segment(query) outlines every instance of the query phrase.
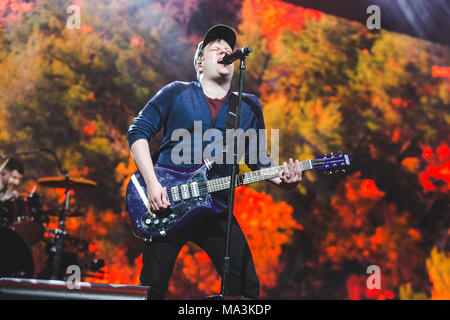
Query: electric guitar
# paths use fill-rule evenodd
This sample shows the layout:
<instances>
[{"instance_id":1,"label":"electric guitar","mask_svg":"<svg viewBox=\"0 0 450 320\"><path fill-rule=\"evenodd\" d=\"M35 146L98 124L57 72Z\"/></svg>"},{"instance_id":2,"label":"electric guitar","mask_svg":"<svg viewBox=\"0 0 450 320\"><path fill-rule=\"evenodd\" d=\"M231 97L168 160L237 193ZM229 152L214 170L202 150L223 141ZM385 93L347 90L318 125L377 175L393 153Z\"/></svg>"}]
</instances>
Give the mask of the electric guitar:
<instances>
[{"instance_id":1,"label":"electric guitar","mask_svg":"<svg viewBox=\"0 0 450 320\"><path fill-rule=\"evenodd\" d=\"M149 213L147 209L148 202L146 185L139 171L135 172L131 177L127 186L126 203L127 212L133 226L143 235L152 238L165 236L179 229L198 214L210 214L219 213L219 209L214 204L210 194L230 188L231 176L208 180L207 176L214 163L206 159L201 165L189 170L182 170L158 164L154 166L155 172L159 182L166 191L170 205L167 209L155 212ZM340 152L336 154L325 155L311 160L299 161L302 171L316 169L331 174L345 171L351 164L350 156L346 153ZM284 170L284 166L276 166L237 175L236 186L244 185L277 177L280 171Z\"/></svg>"}]
</instances>

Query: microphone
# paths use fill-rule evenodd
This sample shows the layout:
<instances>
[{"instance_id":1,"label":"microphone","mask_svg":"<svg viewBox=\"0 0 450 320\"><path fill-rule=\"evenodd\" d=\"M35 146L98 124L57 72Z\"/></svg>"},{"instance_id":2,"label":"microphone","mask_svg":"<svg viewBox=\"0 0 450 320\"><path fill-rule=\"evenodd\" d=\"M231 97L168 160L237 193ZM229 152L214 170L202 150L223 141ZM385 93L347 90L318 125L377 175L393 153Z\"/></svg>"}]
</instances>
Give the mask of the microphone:
<instances>
[{"instance_id":1,"label":"microphone","mask_svg":"<svg viewBox=\"0 0 450 320\"><path fill-rule=\"evenodd\" d=\"M228 65L231 64L236 60L246 58L252 51L252 47L244 47L240 49L239 49L234 52L230 54L226 54L221 61L217 62L219 63Z\"/></svg>"}]
</instances>

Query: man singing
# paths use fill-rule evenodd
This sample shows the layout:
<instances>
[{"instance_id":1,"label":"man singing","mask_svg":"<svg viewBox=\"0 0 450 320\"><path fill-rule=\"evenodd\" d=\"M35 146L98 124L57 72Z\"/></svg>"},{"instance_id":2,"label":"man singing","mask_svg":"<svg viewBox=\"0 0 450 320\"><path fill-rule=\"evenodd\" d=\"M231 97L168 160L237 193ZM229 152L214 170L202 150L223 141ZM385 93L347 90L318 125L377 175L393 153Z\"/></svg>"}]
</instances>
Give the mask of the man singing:
<instances>
[{"instance_id":1,"label":"man singing","mask_svg":"<svg viewBox=\"0 0 450 320\"><path fill-rule=\"evenodd\" d=\"M175 81L165 86L150 100L133 121L128 131L127 136L133 158L147 186L148 200L148 210L155 212L166 209L169 205L166 193L155 174L148 141L154 137L163 127L163 136L156 163L187 168L194 166L194 157L204 150L207 145L206 141L200 144L201 151L196 149L200 147L192 142L190 155L191 163L174 164L172 151L179 141L171 138L174 130L185 129L190 133L194 132L195 124L201 123L202 133L213 128L225 134L227 128L225 124L232 93L230 88L234 70L233 64L220 64L224 56L232 53L236 42L236 34L229 26L217 25L210 28L198 46L193 62L197 73L197 81L187 82ZM159 293L159 298L163 298L167 290L169 282L178 253L186 242L191 241L204 250L210 257L219 275L223 276L223 259L225 248L227 217L226 211L228 199L226 192L211 194L217 207L224 210L218 215L198 215L181 229L165 237L158 238L146 244L143 254L143 266L140 277L142 285L150 286ZM230 248L230 269L228 275L226 295L257 299L259 295L259 282L247 241L235 218L233 218ZM244 132L249 129L261 130L265 128L261 106L257 96L250 94L244 94L242 103L241 128ZM284 163L285 170L280 173L279 177L274 178L269 181L288 190L294 188L301 180L302 174L299 163L289 158L289 163ZM213 166L209 179L231 175L231 166L223 164ZM273 165L258 162L247 165L253 170Z\"/></svg>"}]
</instances>

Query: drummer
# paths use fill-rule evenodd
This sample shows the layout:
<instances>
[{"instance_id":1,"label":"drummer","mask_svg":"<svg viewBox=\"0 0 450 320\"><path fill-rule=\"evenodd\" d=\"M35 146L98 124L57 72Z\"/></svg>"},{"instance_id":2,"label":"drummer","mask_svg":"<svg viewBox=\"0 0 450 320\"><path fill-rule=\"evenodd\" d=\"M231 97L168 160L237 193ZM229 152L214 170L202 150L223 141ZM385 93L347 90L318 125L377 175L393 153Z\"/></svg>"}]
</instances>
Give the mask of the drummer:
<instances>
[{"instance_id":1,"label":"drummer","mask_svg":"<svg viewBox=\"0 0 450 320\"><path fill-rule=\"evenodd\" d=\"M18 197L18 191L16 190L20 184L24 174L24 167L17 159L11 158L6 160L7 162L1 170L0 173L0 201L6 201Z\"/></svg>"}]
</instances>

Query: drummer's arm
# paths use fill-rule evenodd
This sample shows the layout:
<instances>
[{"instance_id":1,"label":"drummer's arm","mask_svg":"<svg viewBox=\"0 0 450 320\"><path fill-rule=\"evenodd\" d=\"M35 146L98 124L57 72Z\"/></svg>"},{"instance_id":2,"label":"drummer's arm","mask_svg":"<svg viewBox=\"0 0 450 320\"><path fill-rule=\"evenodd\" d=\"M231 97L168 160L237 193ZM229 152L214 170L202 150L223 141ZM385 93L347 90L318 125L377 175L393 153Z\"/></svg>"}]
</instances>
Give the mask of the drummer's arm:
<instances>
[{"instance_id":1,"label":"drummer's arm","mask_svg":"<svg viewBox=\"0 0 450 320\"><path fill-rule=\"evenodd\" d=\"M13 184L8 184L8 185L5 189L5 186L2 179L0 179L0 201L6 201L13 198L17 198L18 194L16 190L14 189L15 185ZM4 178L3 177L5 173L4 171L0 174L2 178Z\"/></svg>"},{"instance_id":2,"label":"drummer's arm","mask_svg":"<svg viewBox=\"0 0 450 320\"><path fill-rule=\"evenodd\" d=\"M6 190L4 190L5 187L3 183L3 177L5 173L4 171L0 171L0 201L4 201L2 199Z\"/></svg>"},{"instance_id":3,"label":"drummer's arm","mask_svg":"<svg viewBox=\"0 0 450 320\"><path fill-rule=\"evenodd\" d=\"M13 198L17 198L18 196L18 192L13 189L10 189L6 190L2 190L5 192L0 192L0 201L5 201L9 200Z\"/></svg>"}]
</instances>

